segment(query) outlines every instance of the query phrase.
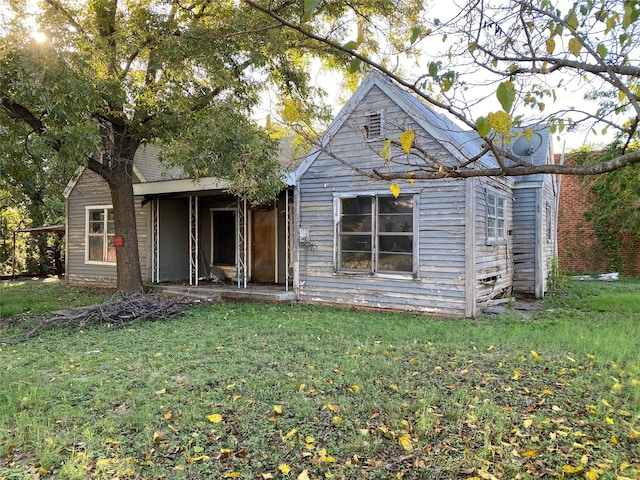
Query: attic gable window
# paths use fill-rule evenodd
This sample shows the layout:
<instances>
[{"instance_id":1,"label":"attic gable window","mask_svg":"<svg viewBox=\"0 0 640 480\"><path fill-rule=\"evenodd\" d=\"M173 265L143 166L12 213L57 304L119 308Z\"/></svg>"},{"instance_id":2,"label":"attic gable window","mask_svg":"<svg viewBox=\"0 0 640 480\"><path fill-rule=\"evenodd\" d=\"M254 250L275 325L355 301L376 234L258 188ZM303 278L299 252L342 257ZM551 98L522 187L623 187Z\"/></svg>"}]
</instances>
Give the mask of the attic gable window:
<instances>
[{"instance_id":1,"label":"attic gable window","mask_svg":"<svg viewBox=\"0 0 640 480\"><path fill-rule=\"evenodd\" d=\"M377 140L381 139L384 135L384 110L379 110L374 112L368 112L364 115L366 115L364 131L367 140Z\"/></svg>"}]
</instances>

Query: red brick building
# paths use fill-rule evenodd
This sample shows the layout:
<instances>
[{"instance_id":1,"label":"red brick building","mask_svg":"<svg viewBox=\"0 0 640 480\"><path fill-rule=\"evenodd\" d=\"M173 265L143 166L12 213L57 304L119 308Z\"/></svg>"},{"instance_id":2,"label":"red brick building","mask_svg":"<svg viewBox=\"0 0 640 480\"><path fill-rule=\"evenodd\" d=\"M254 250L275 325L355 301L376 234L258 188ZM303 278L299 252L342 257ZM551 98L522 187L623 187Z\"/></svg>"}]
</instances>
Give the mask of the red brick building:
<instances>
[{"instance_id":1,"label":"red brick building","mask_svg":"<svg viewBox=\"0 0 640 480\"><path fill-rule=\"evenodd\" d=\"M588 178L572 175L564 175L561 180L558 216L558 254L560 267L571 274L596 273L610 272L614 270L609 264L606 253L599 244L598 240L593 230L585 218L584 214L593 200L593 193L591 192ZM636 244L634 248L623 250L622 255L624 266L622 273L633 276L640 274L640 244Z\"/></svg>"}]
</instances>

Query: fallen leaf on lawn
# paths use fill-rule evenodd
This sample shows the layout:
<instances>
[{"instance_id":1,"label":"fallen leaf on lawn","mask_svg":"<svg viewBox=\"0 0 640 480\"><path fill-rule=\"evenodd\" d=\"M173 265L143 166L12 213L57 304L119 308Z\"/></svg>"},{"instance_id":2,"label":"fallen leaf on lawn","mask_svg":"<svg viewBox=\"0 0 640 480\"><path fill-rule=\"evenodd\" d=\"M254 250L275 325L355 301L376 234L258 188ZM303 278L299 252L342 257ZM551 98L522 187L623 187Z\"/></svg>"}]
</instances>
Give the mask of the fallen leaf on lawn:
<instances>
[{"instance_id":1,"label":"fallen leaf on lawn","mask_svg":"<svg viewBox=\"0 0 640 480\"><path fill-rule=\"evenodd\" d=\"M298 432L298 430L294 428L295 429L290 430L286 435L282 437L282 440L285 441L292 437L294 435Z\"/></svg>"},{"instance_id":2,"label":"fallen leaf on lawn","mask_svg":"<svg viewBox=\"0 0 640 480\"><path fill-rule=\"evenodd\" d=\"M280 464L278 468L278 469L282 474L287 475L290 473L290 469L289 465L285 464Z\"/></svg>"},{"instance_id":3,"label":"fallen leaf on lawn","mask_svg":"<svg viewBox=\"0 0 640 480\"><path fill-rule=\"evenodd\" d=\"M540 362L543 360L542 358L535 350L531 350L530 352L535 361Z\"/></svg>"},{"instance_id":4,"label":"fallen leaf on lawn","mask_svg":"<svg viewBox=\"0 0 640 480\"><path fill-rule=\"evenodd\" d=\"M217 414L212 414L208 416L207 417L208 420L213 423L218 423L222 422L223 418L221 414L219 414L215 413Z\"/></svg>"},{"instance_id":5,"label":"fallen leaf on lawn","mask_svg":"<svg viewBox=\"0 0 640 480\"><path fill-rule=\"evenodd\" d=\"M162 395L166 393L166 388L163 388L154 392L155 395L158 396Z\"/></svg>"},{"instance_id":6,"label":"fallen leaf on lawn","mask_svg":"<svg viewBox=\"0 0 640 480\"><path fill-rule=\"evenodd\" d=\"M166 439L162 433L156 431L155 433L154 431L152 442L155 443L159 443L167 440Z\"/></svg>"},{"instance_id":7,"label":"fallen leaf on lawn","mask_svg":"<svg viewBox=\"0 0 640 480\"><path fill-rule=\"evenodd\" d=\"M325 410L325 409L329 410L334 413L339 413L340 409L338 405L334 403L329 403L331 404L327 404L323 405L322 409Z\"/></svg>"},{"instance_id":8,"label":"fallen leaf on lawn","mask_svg":"<svg viewBox=\"0 0 640 480\"><path fill-rule=\"evenodd\" d=\"M536 450L532 449L530 449L522 453L522 456L527 457L531 457L535 455L536 455Z\"/></svg>"},{"instance_id":9,"label":"fallen leaf on lawn","mask_svg":"<svg viewBox=\"0 0 640 480\"><path fill-rule=\"evenodd\" d=\"M297 480L310 480L308 475L308 471L305 469L298 475Z\"/></svg>"},{"instance_id":10,"label":"fallen leaf on lawn","mask_svg":"<svg viewBox=\"0 0 640 480\"><path fill-rule=\"evenodd\" d=\"M210 458L206 455L200 455L202 456L192 457L187 457L186 462L189 463L202 463Z\"/></svg>"},{"instance_id":11,"label":"fallen leaf on lawn","mask_svg":"<svg viewBox=\"0 0 640 480\"><path fill-rule=\"evenodd\" d=\"M356 393L360 390L360 387L357 385L352 385L349 389L351 392Z\"/></svg>"},{"instance_id":12,"label":"fallen leaf on lawn","mask_svg":"<svg viewBox=\"0 0 640 480\"><path fill-rule=\"evenodd\" d=\"M585 470L582 466L575 467L571 465L563 465L562 468L563 472L566 473L570 474L579 473Z\"/></svg>"},{"instance_id":13,"label":"fallen leaf on lawn","mask_svg":"<svg viewBox=\"0 0 640 480\"><path fill-rule=\"evenodd\" d=\"M533 423L533 419L528 419L524 420L523 424L525 428L529 428L531 427Z\"/></svg>"},{"instance_id":14,"label":"fallen leaf on lawn","mask_svg":"<svg viewBox=\"0 0 640 480\"><path fill-rule=\"evenodd\" d=\"M274 478L274 474L267 472L265 473L261 473L261 476L263 480L269 480Z\"/></svg>"},{"instance_id":15,"label":"fallen leaf on lawn","mask_svg":"<svg viewBox=\"0 0 640 480\"><path fill-rule=\"evenodd\" d=\"M398 438L398 442L403 449L407 451L413 451L413 445L409 435L407 434L403 434Z\"/></svg>"},{"instance_id":16,"label":"fallen leaf on lawn","mask_svg":"<svg viewBox=\"0 0 640 480\"><path fill-rule=\"evenodd\" d=\"M172 413L173 412L169 411L167 412L163 415L163 418L166 420L168 420L172 418Z\"/></svg>"},{"instance_id":17,"label":"fallen leaf on lawn","mask_svg":"<svg viewBox=\"0 0 640 480\"><path fill-rule=\"evenodd\" d=\"M519 370L515 369L514 369L514 377L513 375L512 379L515 380L519 379L522 375L522 374Z\"/></svg>"},{"instance_id":18,"label":"fallen leaf on lawn","mask_svg":"<svg viewBox=\"0 0 640 480\"><path fill-rule=\"evenodd\" d=\"M598 478L598 474L596 470L592 469L590 469L587 473L586 471L585 478L588 480L597 480Z\"/></svg>"},{"instance_id":19,"label":"fallen leaf on lawn","mask_svg":"<svg viewBox=\"0 0 640 480\"><path fill-rule=\"evenodd\" d=\"M283 409L282 405L274 405L273 409L275 413L279 415L282 414L283 410Z\"/></svg>"},{"instance_id":20,"label":"fallen leaf on lawn","mask_svg":"<svg viewBox=\"0 0 640 480\"><path fill-rule=\"evenodd\" d=\"M629 432L629 437L635 439L640 438L640 432L637 431L630 427Z\"/></svg>"},{"instance_id":21,"label":"fallen leaf on lawn","mask_svg":"<svg viewBox=\"0 0 640 480\"><path fill-rule=\"evenodd\" d=\"M239 472L232 471L224 475L222 478L239 478L241 477L241 473Z\"/></svg>"}]
</instances>

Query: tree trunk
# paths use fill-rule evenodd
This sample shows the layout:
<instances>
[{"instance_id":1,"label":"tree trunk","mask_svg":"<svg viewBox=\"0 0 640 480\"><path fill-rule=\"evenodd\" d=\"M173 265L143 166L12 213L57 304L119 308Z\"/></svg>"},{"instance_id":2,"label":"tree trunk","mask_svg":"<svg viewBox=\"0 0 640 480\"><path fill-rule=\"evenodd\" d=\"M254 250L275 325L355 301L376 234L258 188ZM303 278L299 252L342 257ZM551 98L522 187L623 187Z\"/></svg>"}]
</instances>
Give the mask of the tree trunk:
<instances>
[{"instance_id":1,"label":"tree trunk","mask_svg":"<svg viewBox=\"0 0 640 480\"><path fill-rule=\"evenodd\" d=\"M131 168L127 168L132 162L121 161L116 163L109 173L107 180L111 192L114 216L115 237L122 239L121 243L115 242L116 246L117 274L117 288L122 294L140 293L145 290L142 280L139 254L135 206Z\"/></svg>"}]
</instances>

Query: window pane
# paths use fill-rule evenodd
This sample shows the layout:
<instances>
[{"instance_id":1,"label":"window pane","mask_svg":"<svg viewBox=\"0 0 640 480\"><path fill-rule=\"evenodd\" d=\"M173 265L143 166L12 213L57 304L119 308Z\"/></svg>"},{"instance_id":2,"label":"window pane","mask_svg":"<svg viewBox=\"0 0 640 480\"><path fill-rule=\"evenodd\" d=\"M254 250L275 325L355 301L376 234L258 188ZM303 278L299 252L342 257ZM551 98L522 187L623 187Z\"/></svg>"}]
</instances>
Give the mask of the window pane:
<instances>
[{"instance_id":1,"label":"window pane","mask_svg":"<svg viewBox=\"0 0 640 480\"><path fill-rule=\"evenodd\" d=\"M346 252L342 252L340 259L340 266L342 269L357 270L363 270L372 271L372 266L371 257L370 253Z\"/></svg>"},{"instance_id":2,"label":"window pane","mask_svg":"<svg viewBox=\"0 0 640 480\"><path fill-rule=\"evenodd\" d=\"M387 197L378 197L378 210L380 214L385 213L413 213L413 197L408 195L400 195L397 199L391 196Z\"/></svg>"},{"instance_id":3,"label":"window pane","mask_svg":"<svg viewBox=\"0 0 640 480\"><path fill-rule=\"evenodd\" d=\"M378 271L385 271L408 272L413 272L413 254L391 253L383 253L381 252L378 257Z\"/></svg>"},{"instance_id":4,"label":"window pane","mask_svg":"<svg viewBox=\"0 0 640 480\"><path fill-rule=\"evenodd\" d=\"M493 238L495 238L496 234L495 229L495 218L491 217L490 216L487 220L487 233L488 237Z\"/></svg>"},{"instance_id":5,"label":"window pane","mask_svg":"<svg viewBox=\"0 0 640 480\"><path fill-rule=\"evenodd\" d=\"M399 214L395 215L389 214L380 216L379 232L412 232L413 214Z\"/></svg>"},{"instance_id":6,"label":"window pane","mask_svg":"<svg viewBox=\"0 0 640 480\"><path fill-rule=\"evenodd\" d=\"M413 235L385 235L379 237L379 251L382 253L413 253Z\"/></svg>"},{"instance_id":7,"label":"window pane","mask_svg":"<svg viewBox=\"0 0 640 480\"><path fill-rule=\"evenodd\" d=\"M497 202L497 217L500 218L504 219L504 199L499 199Z\"/></svg>"},{"instance_id":8,"label":"window pane","mask_svg":"<svg viewBox=\"0 0 640 480\"><path fill-rule=\"evenodd\" d=\"M109 234L113 234L115 233L114 220L114 216L113 209L108 209L107 220L107 233Z\"/></svg>"},{"instance_id":9,"label":"window pane","mask_svg":"<svg viewBox=\"0 0 640 480\"><path fill-rule=\"evenodd\" d=\"M344 253L346 251L359 252L371 252L371 236L365 235L341 235L341 249Z\"/></svg>"},{"instance_id":10,"label":"window pane","mask_svg":"<svg viewBox=\"0 0 640 480\"><path fill-rule=\"evenodd\" d=\"M498 219L496 225L496 237L502 239L503 239L505 235L504 230L504 219Z\"/></svg>"},{"instance_id":11,"label":"window pane","mask_svg":"<svg viewBox=\"0 0 640 480\"><path fill-rule=\"evenodd\" d=\"M102 236L89 236L89 252L88 259L95 261L103 261L104 249L104 243L103 245L104 237Z\"/></svg>"}]
</instances>

